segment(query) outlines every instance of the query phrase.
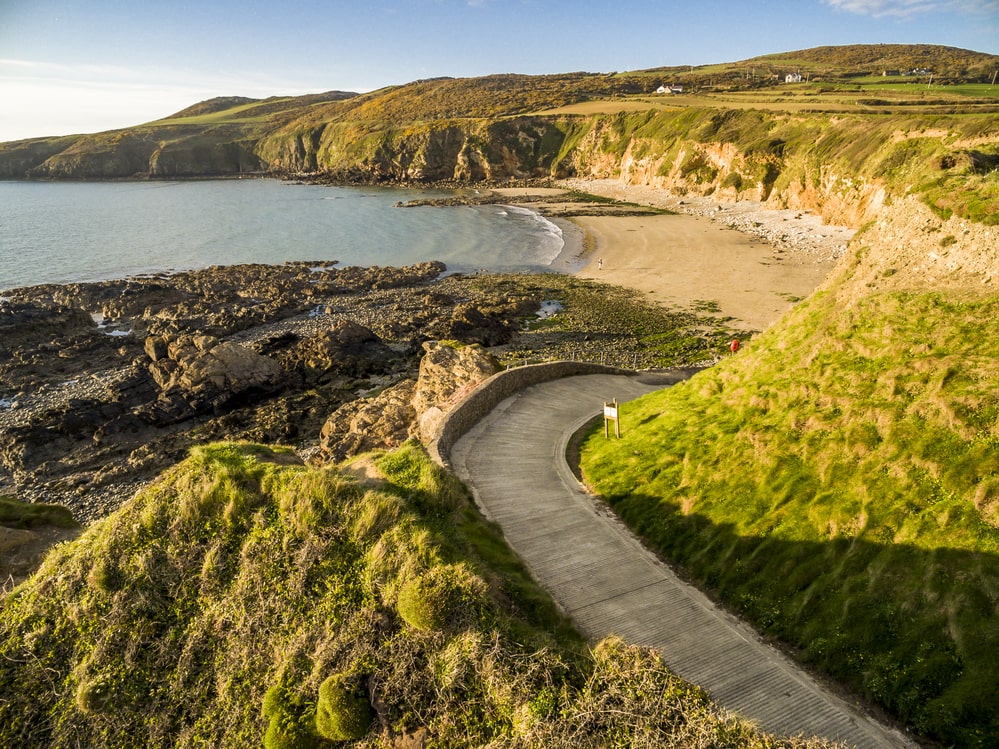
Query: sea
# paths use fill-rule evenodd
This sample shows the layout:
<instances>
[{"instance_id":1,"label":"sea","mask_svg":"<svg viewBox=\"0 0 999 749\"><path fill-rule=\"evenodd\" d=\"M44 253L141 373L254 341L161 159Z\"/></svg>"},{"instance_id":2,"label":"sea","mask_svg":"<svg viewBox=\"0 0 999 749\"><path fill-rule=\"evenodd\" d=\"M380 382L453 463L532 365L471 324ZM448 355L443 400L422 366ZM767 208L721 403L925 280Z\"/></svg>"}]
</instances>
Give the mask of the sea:
<instances>
[{"instance_id":1,"label":"sea","mask_svg":"<svg viewBox=\"0 0 999 749\"><path fill-rule=\"evenodd\" d=\"M411 200L446 197L455 193L382 187L340 187L297 184L270 179L82 183L0 181L0 290L36 284L93 281L241 263L279 264L288 261L338 261L341 265L398 266L431 260L444 261L449 272L572 271L572 260L566 251L566 228L522 207L497 205L400 208L396 204Z\"/></svg>"}]
</instances>

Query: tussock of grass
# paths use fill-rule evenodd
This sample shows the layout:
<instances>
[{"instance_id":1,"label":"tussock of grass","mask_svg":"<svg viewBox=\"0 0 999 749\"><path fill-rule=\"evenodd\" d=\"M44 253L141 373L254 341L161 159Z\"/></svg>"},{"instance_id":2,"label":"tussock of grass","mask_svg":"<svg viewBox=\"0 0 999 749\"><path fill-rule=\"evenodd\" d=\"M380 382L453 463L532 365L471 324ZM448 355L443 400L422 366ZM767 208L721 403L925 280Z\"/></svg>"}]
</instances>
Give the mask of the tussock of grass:
<instances>
[{"instance_id":1,"label":"tussock of grass","mask_svg":"<svg viewBox=\"0 0 999 749\"><path fill-rule=\"evenodd\" d=\"M631 428L619 442L592 435L583 449L583 473L634 528L762 627L800 648L805 658L891 710L916 729L954 746L991 746L999 742L999 713L992 692L999 676L999 480L999 362L984 343L995 338L999 304L995 298L958 301L936 294L871 295L848 310L834 309L829 296L815 296L733 358L683 384L625 406Z\"/></svg>"},{"instance_id":2,"label":"tussock of grass","mask_svg":"<svg viewBox=\"0 0 999 749\"><path fill-rule=\"evenodd\" d=\"M703 692L677 679L652 652L609 640L591 655L549 599L534 585L497 533L466 503L461 484L432 464L417 444L373 458L386 478L376 489L356 482L336 471L305 468L287 451L252 445L221 444L201 447L120 511L88 529L77 541L58 547L35 576L0 600L0 745L23 747L212 747L319 748L338 741L376 747L406 734L424 733L433 746L660 747L821 747L821 741L774 741L732 718L718 717Z\"/></svg>"}]
</instances>

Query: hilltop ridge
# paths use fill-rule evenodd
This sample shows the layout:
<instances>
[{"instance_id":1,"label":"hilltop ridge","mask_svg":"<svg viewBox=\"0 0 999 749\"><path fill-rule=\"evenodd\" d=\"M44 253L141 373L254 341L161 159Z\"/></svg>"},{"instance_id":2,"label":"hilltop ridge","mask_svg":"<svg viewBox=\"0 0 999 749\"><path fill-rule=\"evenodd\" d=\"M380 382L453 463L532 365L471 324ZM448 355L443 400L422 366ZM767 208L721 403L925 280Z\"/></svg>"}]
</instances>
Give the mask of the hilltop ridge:
<instances>
[{"instance_id":1,"label":"hilltop ridge","mask_svg":"<svg viewBox=\"0 0 999 749\"><path fill-rule=\"evenodd\" d=\"M420 80L363 94L335 91L304 96L255 99L222 96L195 104L162 120L98 134L24 140L0 145L0 179L92 179L321 172L341 181L455 180L464 181L566 175L565 157L571 154L580 126L577 115L556 112L583 105L592 117L611 118L621 112L760 107L789 114L854 112L879 116L895 106L915 115L999 112L996 93L986 85L999 65L999 56L930 45L859 45L787 52L735 63L614 73L514 74ZM918 89L904 86L905 78L879 78L889 64L899 67L931 65L938 84L928 95L923 78ZM783 73L808 68L810 84L793 89L783 87ZM684 87L683 97L649 99L665 81Z\"/></svg>"}]
</instances>

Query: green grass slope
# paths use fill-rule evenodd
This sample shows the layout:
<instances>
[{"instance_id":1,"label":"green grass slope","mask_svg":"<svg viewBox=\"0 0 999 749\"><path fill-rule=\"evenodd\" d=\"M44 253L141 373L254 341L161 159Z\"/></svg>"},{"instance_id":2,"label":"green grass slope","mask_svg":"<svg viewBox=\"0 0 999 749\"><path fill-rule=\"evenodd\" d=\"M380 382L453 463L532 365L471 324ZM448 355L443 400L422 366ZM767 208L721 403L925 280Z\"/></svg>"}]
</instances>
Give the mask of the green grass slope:
<instances>
[{"instance_id":1,"label":"green grass slope","mask_svg":"<svg viewBox=\"0 0 999 749\"><path fill-rule=\"evenodd\" d=\"M718 716L702 691L677 679L651 651L608 639L590 652L524 572L498 534L467 505L461 485L430 462L421 448L411 445L372 461L384 480L360 482L334 469L306 469L287 451L251 445L220 444L202 447L118 512L88 529L77 541L56 548L35 576L0 599L0 745L14 747L326 747L351 742L357 746L626 747L822 747L823 741L779 740L757 734L743 722Z\"/></svg>"},{"instance_id":2,"label":"green grass slope","mask_svg":"<svg viewBox=\"0 0 999 749\"><path fill-rule=\"evenodd\" d=\"M763 629L799 649L804 659L892 712L917 731L955 747L999 746L999 705L993 697L999 678L999 460L999 363L989 343L999 338L999 298L896 290L867 295L844 309L831 289L813 296L732 358L684 383L624 407L625 436L618 442L593 433L583 449L584 476L650 543Z\"/></svg>"}]
</instances>

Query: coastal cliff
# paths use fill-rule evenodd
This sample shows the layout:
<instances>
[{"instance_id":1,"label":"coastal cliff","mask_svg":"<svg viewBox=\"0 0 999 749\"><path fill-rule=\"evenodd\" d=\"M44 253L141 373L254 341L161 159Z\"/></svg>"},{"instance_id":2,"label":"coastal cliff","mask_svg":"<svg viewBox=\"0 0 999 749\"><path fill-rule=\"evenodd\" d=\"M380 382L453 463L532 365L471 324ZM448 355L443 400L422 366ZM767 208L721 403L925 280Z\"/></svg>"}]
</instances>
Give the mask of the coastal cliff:
<instances>
[{"instance_id":1,"label":"coastal cliff","mask_svg":"<svg viewBox=\"0 0 999 749\"><path fill-rule=\"evenodd\" d=\"M755 200L774 208L793 208L817 213L827 222L857 228L874 219L891 200L915 194L943 219L953 215L978 223L993 224L999 214L999 191L988 177L999 164L999 132L987 118L952 116L936 117L930 129L925 118L772 114L753 111L685 109L587 117L534 116L495 120L459 119L391 125L377 122L323 122L304 128L297 121L256 138L234 127L205 130L168 126L155 131L137 130L0 146L0 177L46 179L172 178L266 174L277 176L304 175L313 180L353 183L469 183L569 177L618 179L627 184L646 185L678 195L710 196L720 201Z\"/></svg>"},{"instance_id":2,"label":"coastal cliff","mask_svg":"<svg viewBox=\"0 0 999 749\"><path fill-rule=\"evenodd\" d=\"M809 66L811 83L795 87L782 86L777 75L751 81L745 71L785 66L782 55L712 67L712 71L665 69L608 74L510 75L423 80L363 94L339 92L258 100L226 96L202 102L163 119L117 131L0 144L0 179L108 179L214 177L256 174L344 183L491 183L523 179L604 178L724 201L753 199L772 207L809 210L834 223L859 229L894 199L914 194L943 218L952 215L991 225L999 216L997 103L987 83L999 57L925 45L862 45L795 52L796 64ZM886 58L939 61L938 87L881 83ZM681 96L655 94L666 77L684 83L690 90Z\"/></svg>"}]
</instances>

